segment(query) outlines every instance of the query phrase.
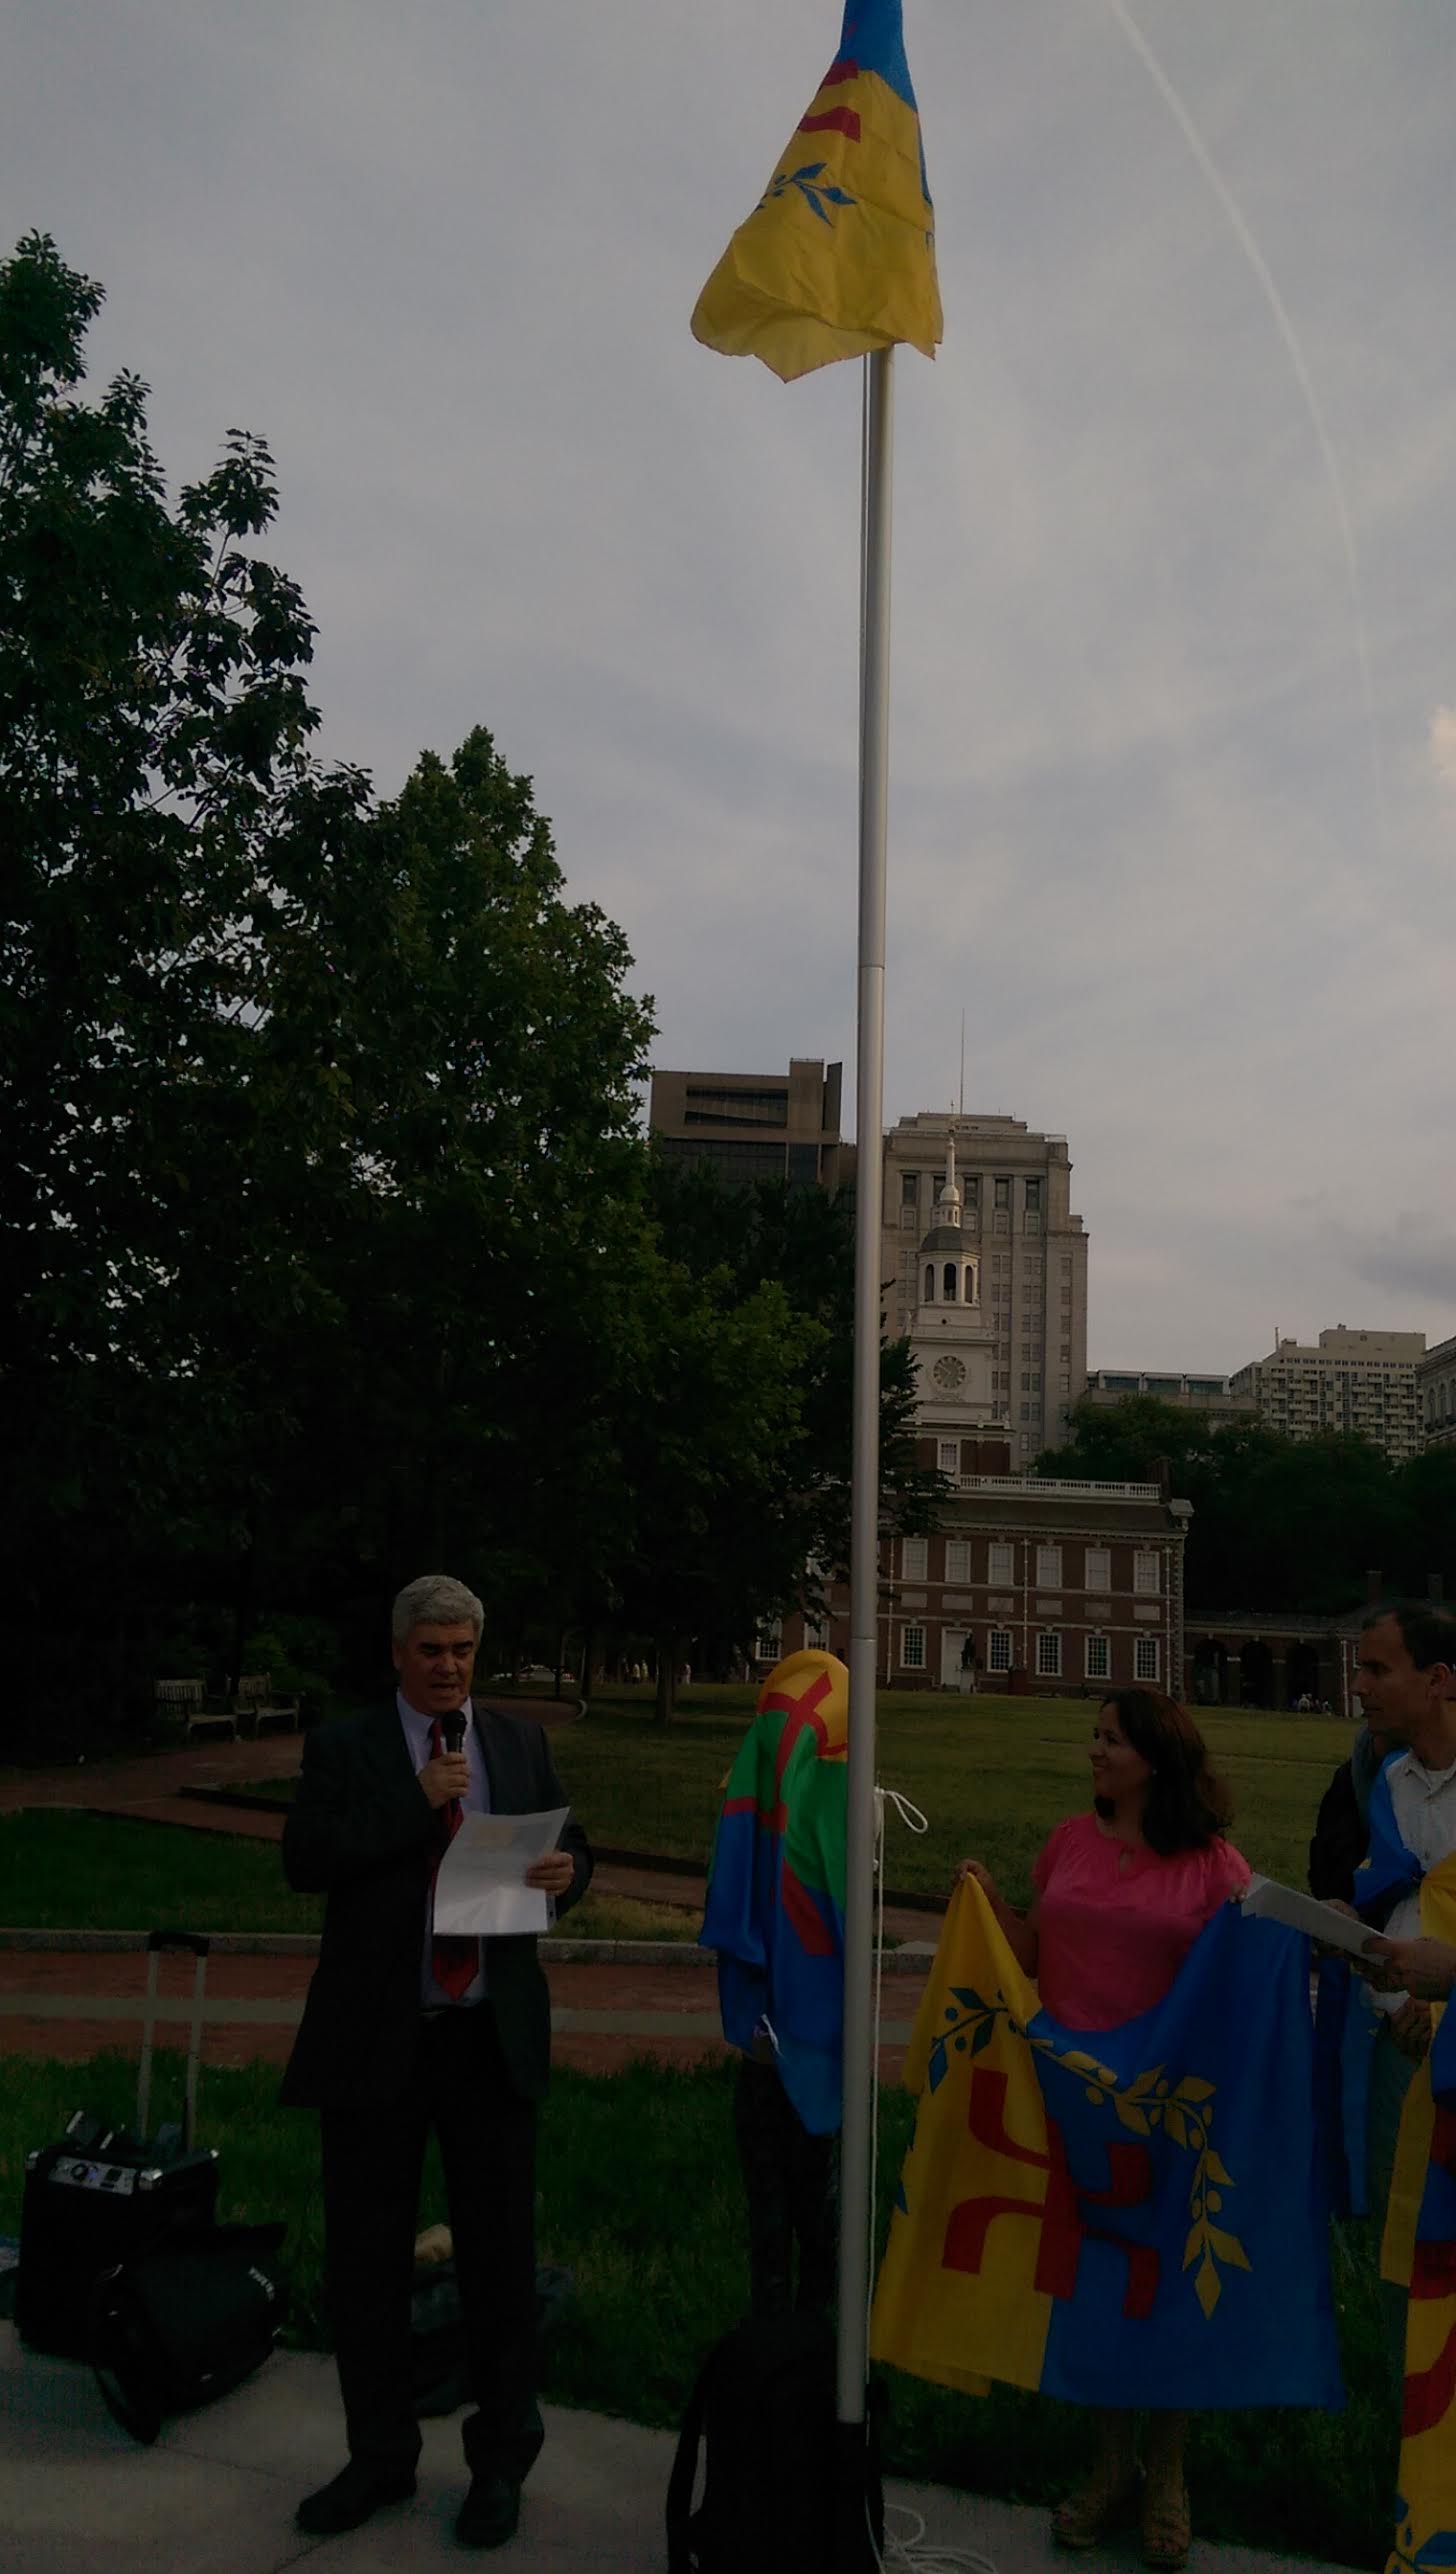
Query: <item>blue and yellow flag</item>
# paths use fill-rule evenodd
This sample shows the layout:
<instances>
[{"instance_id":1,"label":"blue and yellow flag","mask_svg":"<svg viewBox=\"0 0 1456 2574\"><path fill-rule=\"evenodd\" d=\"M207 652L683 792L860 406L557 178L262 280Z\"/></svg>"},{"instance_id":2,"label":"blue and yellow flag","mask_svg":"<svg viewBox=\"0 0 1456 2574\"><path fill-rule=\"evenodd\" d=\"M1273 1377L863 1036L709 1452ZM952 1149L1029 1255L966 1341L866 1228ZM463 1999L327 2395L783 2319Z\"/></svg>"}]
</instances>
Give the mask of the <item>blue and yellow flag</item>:
<instances>
[{"instance_id":1,"label":"blue and yellow flag","mask_svg":"<svg viewBox=\"0 0 1456 2574\"><path fill-rule=\"evenodd\" d=\"M932 357L943 333L935 266L932 209L925 175L917 107L905 57L900 0L848 0L838 52L753 213L737 231L698 299L691 326L697 339L727 355L755 354L786 382L825 364L908 342Z\"/></svg>"},{"instance_id":2,"label":"blue and yellow flag","mask_svg":"<svg viewBox=\"0 0 1456 2574\"><path fill-rule=\"evenodd\" d=\"M1444 2574L1456 2564L1456 2010L1443 2005L1431 2051L1412 2084L1412 2095L1424 2089L1430 2102L1423 2124L1430 2143L1410 2255L1399 2478L1395 2531L1386 2574Z\"/></svg>"},{"instance_id":3,"label":"blue and yellow flag","mask_svg":"<svg viewBox=\"0 0 1456 2574\"><path fill-rule=\"evenodd\" d=\"M1163 2002L1119 2027L1090 2034L1054 2022L1009 1950L980 1887L966 1884L953 1899L907 2061L906 2083L921 2094L873 2312L872 2355L930 2380L977 2393L991 2377L1085 2404L1168 2409L1340 2404L1342 2393L1328 2276L1326 2208L1314 2135L1307 1940L1227 1905L1208 1923Z\"/></svg>"}]
</instances>

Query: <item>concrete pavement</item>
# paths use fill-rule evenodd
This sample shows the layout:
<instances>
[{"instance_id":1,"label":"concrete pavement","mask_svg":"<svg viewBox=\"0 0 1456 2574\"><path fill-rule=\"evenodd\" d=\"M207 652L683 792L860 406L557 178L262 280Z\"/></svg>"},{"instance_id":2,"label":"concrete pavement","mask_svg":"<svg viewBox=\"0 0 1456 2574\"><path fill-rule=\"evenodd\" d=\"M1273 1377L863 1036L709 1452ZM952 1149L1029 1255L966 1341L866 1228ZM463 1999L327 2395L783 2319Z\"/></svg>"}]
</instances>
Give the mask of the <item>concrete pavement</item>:
<instances>
[{"instance_id":1,"label":"concrete pavement","mask_svg":"<svg viewBox=\"0 0 1456 2574\"><path fill-rule=\"evenodd\" d=\"M10 2325L0 2325L0 2556L7 2574L275 2574L306 2561L346 2574L397 2574L398 2568L456 2567L475 2560L454 2541L452 2525L464 2483L455 2423L425 2422L419 2492L410 2504L385 2509L360 2531L329 2540L308 2540L292 2524L295 2502L343 2463L333 2364L316 2354L277 2353L254 2380L216 2405L171 2424L153 2449L139 2448L110 2420L86 2368L25 2351ZM525 2492L520 2533L489 2562L551 2574L664 2574L663 2501L674 2444L672 2435L565 2408L546 2407L547 2444ZM886 2561L899 2574L913 2574L917 2556L894 2553L921 2519L920 2563L935 2549L936 2574L958 2562L993 2574L1065 2574L1066 2561L1049 2544L1046 2513L934 2487L892 2483ZM1315 2561L1196 2543L1191 2574L1327 2574ZM1129 2574L1141 2563L1134 2548L1121 2544L1097 2551L1097 2568Z\"/></svg>"}]
</instances>

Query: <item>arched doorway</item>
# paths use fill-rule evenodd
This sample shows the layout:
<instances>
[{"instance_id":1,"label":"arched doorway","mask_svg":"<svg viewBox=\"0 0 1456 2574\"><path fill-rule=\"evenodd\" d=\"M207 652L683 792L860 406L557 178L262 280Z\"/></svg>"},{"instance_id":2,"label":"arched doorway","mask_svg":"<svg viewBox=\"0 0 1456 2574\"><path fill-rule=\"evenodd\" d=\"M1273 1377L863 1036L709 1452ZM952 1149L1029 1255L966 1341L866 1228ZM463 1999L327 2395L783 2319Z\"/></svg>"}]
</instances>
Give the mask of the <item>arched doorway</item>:
<instances>
[{"instance_id":1,"label":"arched doorway","mask_svg":"<svg viewBox=\"0 0 1456 2574\"><path fill-rule=\"evenodd\" d=\"M1220 1639L1204 1637L1195 1642L1192 1651L1191 1695L1195 1704L1202 1706L1218 1706L1227 1703L1228 1687L1228 1654L1226 1645Z\"/></svg>"},{"instance_id":2,"label":"arched doorway","mask_svg":"<svg viewBox=\"0 0 1456 2574\"><path fill-rule=\"evenodd\" d=\"M1291 1709L1296 1707L1301 1697L1307 1697L1318 1707L1322 1694L1319 1651L1316 1645L1306 1640L1296 1640L1289 1645L1285 1660L1285 1705Z\"/></svg>"},{"instance_id":3,"label":"arched doorway","mask_svg":"<svg viewBox=\"0 0 1456 2574\"><path fill-rule=\"evenodd\" d=\"M1240 1701L1246 1706L1266 1708L1273 1706L1275 1694L1274 1657L1268 1644L1256 1639L1244 1643L1240 1659Z\"/></svg>"}]
</instances>

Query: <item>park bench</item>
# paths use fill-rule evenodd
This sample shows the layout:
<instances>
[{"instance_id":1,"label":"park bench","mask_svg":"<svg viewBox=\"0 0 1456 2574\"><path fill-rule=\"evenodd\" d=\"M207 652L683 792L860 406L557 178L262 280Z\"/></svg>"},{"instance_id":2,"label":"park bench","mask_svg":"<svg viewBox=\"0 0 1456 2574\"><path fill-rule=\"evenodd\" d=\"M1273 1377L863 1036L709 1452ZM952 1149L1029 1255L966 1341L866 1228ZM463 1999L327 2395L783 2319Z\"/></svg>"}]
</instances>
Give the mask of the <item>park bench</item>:
<instances>
[{"instance_id":1,"label":"park bench","mask_svg":"<svg viewBox=\"0 0 1456 2574\"><path fill-rule=\"evenodd\" d=\"M233 1705L238 1730L256 1739L265 1730L295 1730L300 1720L299 1702L295 1699L274 1698L271 1674L241 1675Z\"/></svg>"},{"instance_id":2,"label":"park bench","mask_svg":"<svg viewBox=\"0 0 1456 2574\"><path fill-rule=\"evenodd\" d=\"M206 1684L201 1678L158 1679L154 1684L154 1697L157 1708L174 1717L180 1715L187 1740L191 1742L198 1731L224 1729L234 1740L238 1736L235 1714L229 1709L208 1706Z\"/></svg>"}]
</instances>

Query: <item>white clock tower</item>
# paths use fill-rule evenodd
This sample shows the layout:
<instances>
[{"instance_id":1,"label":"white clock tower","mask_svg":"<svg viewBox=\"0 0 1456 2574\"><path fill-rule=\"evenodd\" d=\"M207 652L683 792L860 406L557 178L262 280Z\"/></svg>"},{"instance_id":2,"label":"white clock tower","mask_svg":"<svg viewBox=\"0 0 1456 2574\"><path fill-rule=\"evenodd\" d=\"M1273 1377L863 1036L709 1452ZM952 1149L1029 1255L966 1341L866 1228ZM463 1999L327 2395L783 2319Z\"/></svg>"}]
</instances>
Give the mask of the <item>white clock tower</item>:
<instances>
[{"instance_id":1,"label":"white clock tower","mask_svg":"<svg viewBox=\"0 0 1456 2574\"><path fill-rule=\"evenodd\" d=\"M910 1337L918 1384L917 1414L922 1427L950 1432L1006 1422L1007 1398L995 1388L993 1360L994 1327L981 1302L981 1251L962 1231L962 1202L955 1171L955 1136L953 1127L947 1149L946 1174L935 1209L933 1225L919 1245L917 1288Z\"/></svg>"}]
</instances>

